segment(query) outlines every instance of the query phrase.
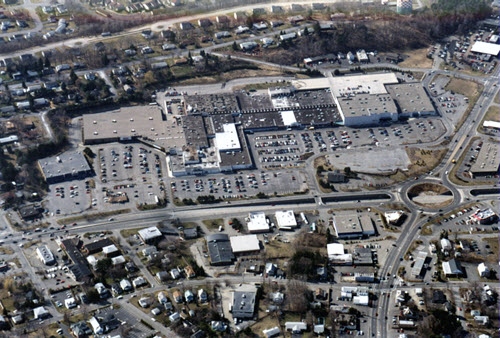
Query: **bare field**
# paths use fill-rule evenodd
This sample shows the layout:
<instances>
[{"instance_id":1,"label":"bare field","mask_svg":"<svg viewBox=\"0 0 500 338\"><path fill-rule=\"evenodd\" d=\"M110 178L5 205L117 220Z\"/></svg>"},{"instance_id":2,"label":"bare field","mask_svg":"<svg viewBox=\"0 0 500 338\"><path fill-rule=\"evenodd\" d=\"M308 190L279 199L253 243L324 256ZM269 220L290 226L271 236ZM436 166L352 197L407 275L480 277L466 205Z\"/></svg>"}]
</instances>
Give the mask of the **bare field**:
<instances>
[{"instance_id":1,"label":"bare field","mask_svg":"<svg viewBox=\"0 0 500 338\"><path fill-rule=\"evenodd\" d=\"M461 94L469 98L469 101L474 101L479 95L481 91L480 85L474 82L456 78L450 78L450 80L445 88L446 90L453 91L457 93Z\"/></svg>"},{"instance_id":2,"label":"bare field","mask_svg":"<svg viewBox=\"0 0 500 338\"><path fill-rule=\"evenodd\" d=\"M257 70L253 69L251 70L237 70L220 74L217 77L213 76L199 77L185 80L178 82L178 86L183 86L201 84L211 84L216 83L247 77L251 78L252 77L277 76L285 75L283 73L275 70L265 69L259 69Z\"/></svg>"},{"instance_id":3,"label":"bare field","mask_svg":"<svg viewBox=\"0 0 500 338\"><path fill-rule=\"evenodd\" d=\"M410 57L404 61L398 64L398 66L405 68L431 68L432 66L432 60L428 58L427 59L427 54L428 48L421 48L423 49L414 50L408 53L402 53L409 55Z\"/></svg>"},{"instance_id":4,"label":"bare field","mask_svg":"<svg viewBox=\"0 0 500 338\"><path fill-rule=\"evenodd\" d=\"M415 148L411 148L407 147L406 151L411 163L407 172L400 172L399 176L402 174L407 177L416 176L427 172L437 166L441 161L447 150L445 149L440 149L430 150Z\"/></svg>"},{"instance_id":5,"label":"bare field","mask_svg":"<svg viewBox=\"0 0 500 338\"><path fill-rule=\"evenodd\" d=\"M500 107L496 106L490 106L485 116L483 121L489 120L487 121L493 121L500 122Z\"/></svg>"},{"instance_id":6,"label":"bare field","mask_svg":"<svg viewBox=\"0 0 500 338\"><path fill-rule=\"evenodd\" d=\"M500 91L495 97L494 101L496 104L500 104Z\"/></svg>"}]
</instances>

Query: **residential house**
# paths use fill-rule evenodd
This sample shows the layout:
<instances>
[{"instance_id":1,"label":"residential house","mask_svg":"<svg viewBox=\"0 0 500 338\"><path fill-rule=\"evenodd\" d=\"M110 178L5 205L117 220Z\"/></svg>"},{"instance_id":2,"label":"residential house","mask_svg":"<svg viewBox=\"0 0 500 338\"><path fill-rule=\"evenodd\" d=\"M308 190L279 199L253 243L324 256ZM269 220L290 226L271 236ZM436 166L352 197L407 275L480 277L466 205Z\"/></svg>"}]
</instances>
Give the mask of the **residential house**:
<instances>
[{"instance_id":1,"label":"residential house","mask_svg":"<svg viewBox=\"0 0 500 338\"><path fill-rule=\"evenodd\" d=\"M178 303L178 304L183 302L183 297L181 292L177 290L176 289L173 293L173 297L175 302Z\"/></svg>"},{"instance_id":2,"label":"residential house","mask_svg":"<svg viewBox=\"0 0 500 338\"><path fill-rule=\"evenodd\" d=\"M211 20L207 18L203 18L198 20L198 25L202 28L207 28L211 26L212 24Z\"/></svg>"},{"instance_id":3,"label":"residential house","mask_svg":"<svg viewBox=\"0 0 500 338\"><path fill-rule=\"evenodd\" d=\"M140 276L136 278L132 281L132 283L135 288L143 286L147 284L147 281L141 276Z\"/></svg>"},{"instance_id":4,"label":"residential house","mask_svg":"<svg viewBox=\"0 0 500 338\"><path fill-rule=\"evenodd\" d=\"M479 273L480 277L488 278L490 275L490 271L487 266L486 266L484 262L482 263L480 263L477 268Z\"/></svg>"},{"instance_id":5,"label":"residential house","mask_svg":"<svg viewBox=\"0 0 500 338\"><path fill-rule=\"evenodd\" d=\"M194 295L192 291L190 290L186 290L184 293L184 297L187 303L191 303L190 302L194 301Z\"/></svg>"},{"instance_id":6,"label":"residential house","mask_svg":"<svg viewBox=\"0 0 500 338\"><path fill-rule=\"evenodd\" d=\"M198 300L200 303L204 303L208 301L208 296L205 290L203 289L199 289L197 294L198 296Z\"/></svg>"},{"instance_id":7,"label":"residential house","mask_svg":"<svg viewBox=\"0 0 500 338\"><path fill-rule=\"evenodd\" d=\"M170 274L173 280L177 279L181 277L181 274L178 268L174 268L170 270Z\"/></svg>"},{"instance_id":8,"label":"residential house","mask_svg":"<svg viewBox=\"0 0 500 338\"><path fill-rule=\"evenodd\" d=\"M463 275L462 267L461 266L460 262L455 259L451 259L450 261L444 262L442 263L442 267L443 271L447 277L459 277Z\"/></svg>"},{"instance_id":9,"label":"residential house","mask_svg":"<svg viewBox=\"0 0 500 338\"><path fill-rule=\"evenodd\" d=\"M184 268L184 272L186 276L188 279L196 277L196 274L194 270L191 265L189 265Z\"/></svg>"}]
</instances>

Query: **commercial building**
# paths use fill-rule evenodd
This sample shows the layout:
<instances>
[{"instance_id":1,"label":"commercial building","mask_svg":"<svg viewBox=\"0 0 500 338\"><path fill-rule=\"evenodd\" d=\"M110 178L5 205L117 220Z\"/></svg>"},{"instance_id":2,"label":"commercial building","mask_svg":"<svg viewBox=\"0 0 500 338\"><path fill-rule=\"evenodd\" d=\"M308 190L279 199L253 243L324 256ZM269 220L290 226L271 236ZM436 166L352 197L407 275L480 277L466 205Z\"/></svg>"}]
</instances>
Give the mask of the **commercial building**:
<instances>
[{"instance_id":1,"label":"commercial building","mask_svg":"<svg viewBox=\"0 0 500 338\"><path fill-rule=\"evenodd\" d=\"M248 218L247 226L249 233L256 233L269 232L269 224L267 220L266 216L264 212L250 212Z\"/></svg>"},{"instance_id":2,"label":"commercial building","mask_svg":"<svg viewBox=\"0 0 500 338\"><path fill-rule=\"evenodd\" d=\"M335 232L336 236L343 239L354 238L360 238L364 236L372 236L376 234L372 219L369 215L363 215L359 216L355 214L342 214L340 215L336 215L333 220L333 225Z\"/></svg>"},{"instance_id":3,"label":"commercial building","mask_svg":"<svg viewBox=\"0 0 500 338\"><path fill-rule=\"evenodd\" d=\"M353 259L352 254L346 253L345 253L343 244L337 243L329 243L331 244L327 244L327 252L329 261L331 265L352 265L353 261Z\"/></svg>"},{"instance_id":4,"label":"commercial building","mask_svg":"<svg viewBox=\"0 0 500 338\"><path fill-rule=\"evenodd\" d=\"M414 278L418 278L419 279L423 278L422 274L424 265L427 258L427 253L422 251L418 252L417 256L414 262L414 265L411 272L411 276Z\"/></svg>"},{"instance_id":5,"label":"commercial building","mask_svg":"<svg viewBox=\"0 0 500 338\"><path fill-rule=\"evenodd\" d=\"M68 266L71 273L72 278L76 281L89 282L93 275L88 266L86 260L82 254L79 249L81 246L81 241L77 238L71 238L62 240L60 245L65 251L68 257L69 257L73 264Z\"/></svg>"},{"instance_id":6,"label":"commercial building","mask_svg":"<svg viewBox=\"0 0 500 338\"><path fill-rule=\"evenodd\" d=\"M494 222L498 221L498 216L491 208L487 208L489 209L477 210L472 216L471 214L470 218L474 223L479 224L485 225L494 223Z\"/></svg>"},{"instance_id":7,"label":"commercial building","mask_svg":"<svg viewBox=\"0 0 500 338\"><path fill-rule=\"evenodd\" d=\"M214 234L206 236L206 239L208 251L210 257L210 261L211 265L226 265L230 264L234 261L235 257L232 251L232 247L231 243L227 234Z\"/></svg>"},{"instance_id":8,"label":"commercial building","mask_svg":"<svg viewBox=\"0 0 500 338\"><path fill-rule=\"evenodd\" d=\"M429 97L421 84L422 83L407 83L387 85L386 87L387 91L395 101L395 102L399 109L400 117L418 117L422 116L435 115L436 111Z\"/></svg>"},{"instance_id":9,"label":"commercial building","mask_svg":"<svg viewBox=\"0 0 500 338\"><path fill-rule=\"evenodd\" d=\"M246 319L253 318L255 310L256 292L255 288L250 289L240 289L236 290L231 293L231 300L229 305L229 309L232 314L233 318Z\"/></svg>"},{"instance_id":10,"label":"commercial building","mask_svg":"<svg viewBox=\"0 0 500 338\"><path fill-rule=\"evenodd\" d=\"M144 243L151 244L159 241L163 236L162 234L156 226L152 226L154 227L151 227L139 230L138 233L139 237L141 238Z\"/></svg>"},{"instance_id":11,"label":"commercial building","mask_svg":"<svg viewBox=\"0 0 500 338\"><path fill-rule=\"evenodd\" d=\"M499 174L500 170L500 156L498 153L498 145L493 142L484 142L477 156L476 161L471 165L470 172L473 178L474 177L494 176Z\"/></svg>"},{"instance_id":12,"label":"commercial building","mask_svg":"<svg viewBox=\"0 0 500 338\"><path fill-rule=\"evenodd\" d=\"M235 255L242 254L258 253L260 250L260 243L256 234L251 235L237 236L231 236L230 239L231 247L232 251Z\"/></svg>"},{"instance_id":13,"label":"commercial building","mask_svg":"<svg viewBox=\"0 0 500 338\"><path fill-rule=\"evenodd\" d=\"M167 137L166 130L167 124L162 122L163 118L160 110L158 106L143 106L139 107L128 107L108 112L92 114L83 114L83 140L84 144L94 144L145 139L149 140L153 143L157 140Z\"/></svg>"},{"instance_id":14,"label":"commercial building","mask_svg":"<svg viewBox=\"0 0 500 338\"><path fill-rule=\"evenodd\" d=\"M39 259L46 265L51 265L55 263L56 261L54 256L50 250L46 245L42 245L44 246L41 246L36 249L36 253Z\"/></svg>"},{"instance_id":15,"label":"commercial building","mask_svg":"<svg viewBox=\"0 0 500 338\"><path fill-rule=\"evenodd\" d=\"M276 211L275 216L277 224L277 228L280 230L292 230L296 228L297 227L297 223L293 210L287 210L283 211Z\"/></svg>"},{"instance_id":16,"label":"commercial building","mask_svg":"<svg viewBox=\"0 0 500 338\"><path fill-rule=\"evenodd\" d=\"M48 184L52 184L60 182L78 179L82 179L93 175L93 172L83 154L79 152L67 152L56 156L42 159L38 161L38 165L43 177Z\"/></svg>"},{"instance_id":17,"label":"commercial building","mask_svg":"<svg viewBox=\"0 0 500 338\"><path fill-rule=\"evenodd\" d=\"M385 121L394 122L398 120L398 112L394 101L390 95L386 94L363 94L354 94L347 96L342 96L337 98L338 109L342 116L344 125L349 126L363 126L376 125Z\"/></svg>"},{"instance_id":18,"label":"commercial building","mask_svg":"<svg viewBox=\"0 0 500 338\"><path fill-rule=\"evenodd\" d=\"M403 217L404 213L402 210L397 210L399 211L389 211L384 213L384 216L386 220L389 224L397 225L399 224L402 217Z\"/></svg>"},{"instance_id":19,"label":"commercial building","mask_svg":"<svg viewBox=\"0 0 500 338\"><path fill-rule=\"evenodd\" d=\"M500 52L500 45L494 43L490 43L482 41L476 41L473 45L471 49L471 53L484 54L494 56L498 56Z\"/></svg>"}]
</instances>

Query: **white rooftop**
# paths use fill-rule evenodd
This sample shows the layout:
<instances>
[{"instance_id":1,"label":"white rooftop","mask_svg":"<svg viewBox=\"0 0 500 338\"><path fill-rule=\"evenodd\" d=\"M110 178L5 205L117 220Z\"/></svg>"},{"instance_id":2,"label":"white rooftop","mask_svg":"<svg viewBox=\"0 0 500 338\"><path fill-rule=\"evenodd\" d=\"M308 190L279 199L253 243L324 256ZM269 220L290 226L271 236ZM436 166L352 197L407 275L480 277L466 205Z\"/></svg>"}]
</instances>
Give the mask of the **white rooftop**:
<instances>
[{"instance_id":1,"label":"white rooftop","mask_svg":"<svg viewBox=\"0 0 500 338\"><path fill-rule=\"evenodd\" d=\"M231 123L232 124L223 124L223 132L215 134L215 142L217 147L219 151L236 150L241 150L241 146L235 124Z\"/></svg>"},{"instance_id":2,"label":"white rooftop","mask_svg":"<svg viewBox=\"0 0 500 338\"><path fill-rule=\"evenodd\" d=\"M250 233L255 232L269 231L269 226L266 221L266 217L264 212L253 212L249 213L249 221L247 224L248 230Z\"/></svg>"},{"instance_id":3,"label":"white rooftop","mask_svg":"<svg viewBox=\"0 0 500 338\"><path fill-rule=\"evenodd\" d=\"M156 226L152 226L154 227L151 227L139 230L138 233L141 238L146 241L147 240L154 239L154 238L162 236L161 232L159 230Z\"/></svg>"},{"instance_id":4,"label":"white rooftop","mask_svg":"<svg viewBox=\"0 0 500 338\"><path fill-rule=\"evenodd\" d=\"M330 256L339 255L343 255L344 253L344 245L340 243L331 243L327 244L327 253L330 258Z\"/></svg>"},{"instance_id":5,"label":"white rooftop","mask_svg":"<svg viewBox=\"0 0 500 338\"><path fill-rule=\"evenodd\" d=\"M295 115L293 111L283 111L280 113L283 120L283 124L286 126L293 126L297 124L297 121Z\"/></svg>"},{"instance_id":6,"label":"white rooftop","mask_svg":"<svg viewBox=\"0 0 500 338\"><path fill-rule=\"evenodd\" d=\"M346 94L354 91L358 92L363 91L372 94L386 94L387 92L385 85L390 84L398 84L398 79L394 73L373 73L375 74L370 74L347 76L331 78L323 78L303 79L292 81L292 85L298 90L331 89L334 96L338 97L341 93Z\"/></svg>"},{"instance_id":7,"label":"white rooftop","mask_svg":"<svg viewBox=\"0 0 500 338\"><path fill-rule=\"evenodd\" d=\"M471 52L486 54L497 56L500 52L500 45L492 43L485 42L483 41L476 41L472 47Z\"/></svg>"},{"instance_id":8,"label":"white rooftop","mask_svg":"<svg viewBox=\"0 0 500 338\"><path fill-rule=\"evenodd\" d=\"M111 253L116 252L118 251L117 247L114 244L110 245L105 247L104 246L102 250L104 254L108 254Z\"/></svg>"},{"instance_id":9,"label":"white rooftop","mask_svg":"<svg viewBox=\"0 0 500 338\"><path fill-rule=\"evenodd\" d=\"M259 251L260 249L259 241L257 237L257 235L246 235L242 236L234 236L230 237L230 241L233 253L237 254L238 253L248 252L253 251Z\"/></svg>"},{"instance_id":10,"label":"white rooftop","mask_svg":"<svg viewBox=\"0 0 500 338\"><path fill-rule=\"evenodd\" d=\"M287 229L291 229L296 227L297 225L296 219L293 210L286 210L284 211L276 211L275 216L277 221L277 225L278 229L284 228Z\"/></svg>"}]
</instances>

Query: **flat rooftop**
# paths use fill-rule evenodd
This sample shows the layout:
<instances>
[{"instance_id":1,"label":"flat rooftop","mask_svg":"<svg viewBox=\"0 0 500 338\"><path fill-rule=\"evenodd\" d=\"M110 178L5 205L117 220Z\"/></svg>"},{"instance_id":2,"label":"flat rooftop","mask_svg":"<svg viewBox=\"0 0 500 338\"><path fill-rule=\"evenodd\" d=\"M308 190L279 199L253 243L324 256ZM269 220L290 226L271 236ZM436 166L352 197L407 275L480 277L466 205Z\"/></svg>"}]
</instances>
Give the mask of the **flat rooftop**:
<instances>
[{"instance_id":1,"label":"flat rooftop","mask_svg":"<svg viewBox=\"0 0 500 338\"><path fill-rule=\"evenodd\" d=\"M383 94L388 93L384 85L391 84L398 84L398 79L394 73L373 73L375 74L370 74L346 76L342 76L331 78L304 79L292 81L292 85L298 90L310 90L325 89L329 88L334 96L341 96L341 93L347 93L355 91L360 92L366 92L372 94Z\"/></svg>"},{"instance_id":2,"label":"flat rooftop","mask_svg":"<svg viewBox=\"0 0 500 338\"><path fill-rule=\"evenodd\" d=\"M242 253L260 251L260 246L259 241L256 235L246 235L242 236L231 236L230 238L231 246L233 253L237 254L238 253Z\"/></svg>"},{"instance_id":3,"label":"flat rooftop","mask_svg":"<svg viewBox=\"0 0 500 338\"><path fill-rule=\"evenodd\" d=\"M334 224L338 237L342 237L344 235L362 235L363 231L357 215L351 214L346 214L344 215L336 215L334 218Z\"/></svg>"},{"instance_id":4,"label":"flat rooftop","mask_svg":"<svg viewBox=\"0 0 500 338\"><path fill-rule=\"evenodd\" d=\"M115 110L102 113L88 114L83 114L83 138L85 144L96 143L111 142L117 140L125 140L139 137L148 138L154 141L164 140L171 133L167 131L167 124L163 123L162 112L158 106L139 106L135 107L126 107Z\"/></svg>"},{"instance_id":5,"label":"flat rooftop","mask_svg":"<svg viewBox=\"0 0 500 338\"><path fill-rule=\"evenodd\" d=\"M43 173L44 177L48 180L52 177L57 177L70 176L81 173L89 172L91 169L85 157L82 153L73 151L69 151L56 156L45 158L38 161L40 167Z\"/></svg>"},{"instance_id":6,"label":"flat rooftop","mask_svg":"<svg viewBox=\"0 0 500 338\"><path fill-rule=\"evenodd\" d=\"M361 116L379 115L388 113L393 114L397 114L397 108L393 99L389 94L356 94L351 96L338 98L338 102L341 110L346 117Z\"/></svg>"},{"instance_id":7,"label":"flat rooftop","mask_svg":"<svg viewBox=\"0 0 500 338\"><path fill-rule=\"evenodd\" d=\"M471 52L476 53L486 54L494 56L498 56L500 52L500 45L494 43L490 43L482 41L476 41L473 45L471 49Z\"/></svg>"},{"instance_id":8,"label":"flat rooftop","mask_svg":"<svg viewBox=\"0 0 500 338\"><path fill-rule=\"evenodd\" d=\"M194 95L184 96L185 107L188 114L197 113L224 113L240 112L240 107L236 98L234 94L230 93L222 93L218 94L210 94Z\"/></svg>"},{"instance_id":9,"label":"flat rooftop","mask_svg":"<svg viewBox=\"0 0 500 338\"><path fill-rule=\"evenodd\" d=\"M397 103L398 104L402 114L418 113L423 112L434 112L435 110L433 105L423 87L420 83L402 83L404 84L387 85L386 87L388 92Z\"/></svg>"},{"instance_id":10,"label":"flat rooftop","mask_svg":"<svg viewBox=\"0 0 500 338\"><path fill-rule=\"evenodd\" d=\"M495 173L499 171L500 161L500 157L498 153L499 145L492 142L484 142L477 156L476 161L471 167L470 171L474 174L484 175L489 174Z\"/></svg>"}]
</instances>

